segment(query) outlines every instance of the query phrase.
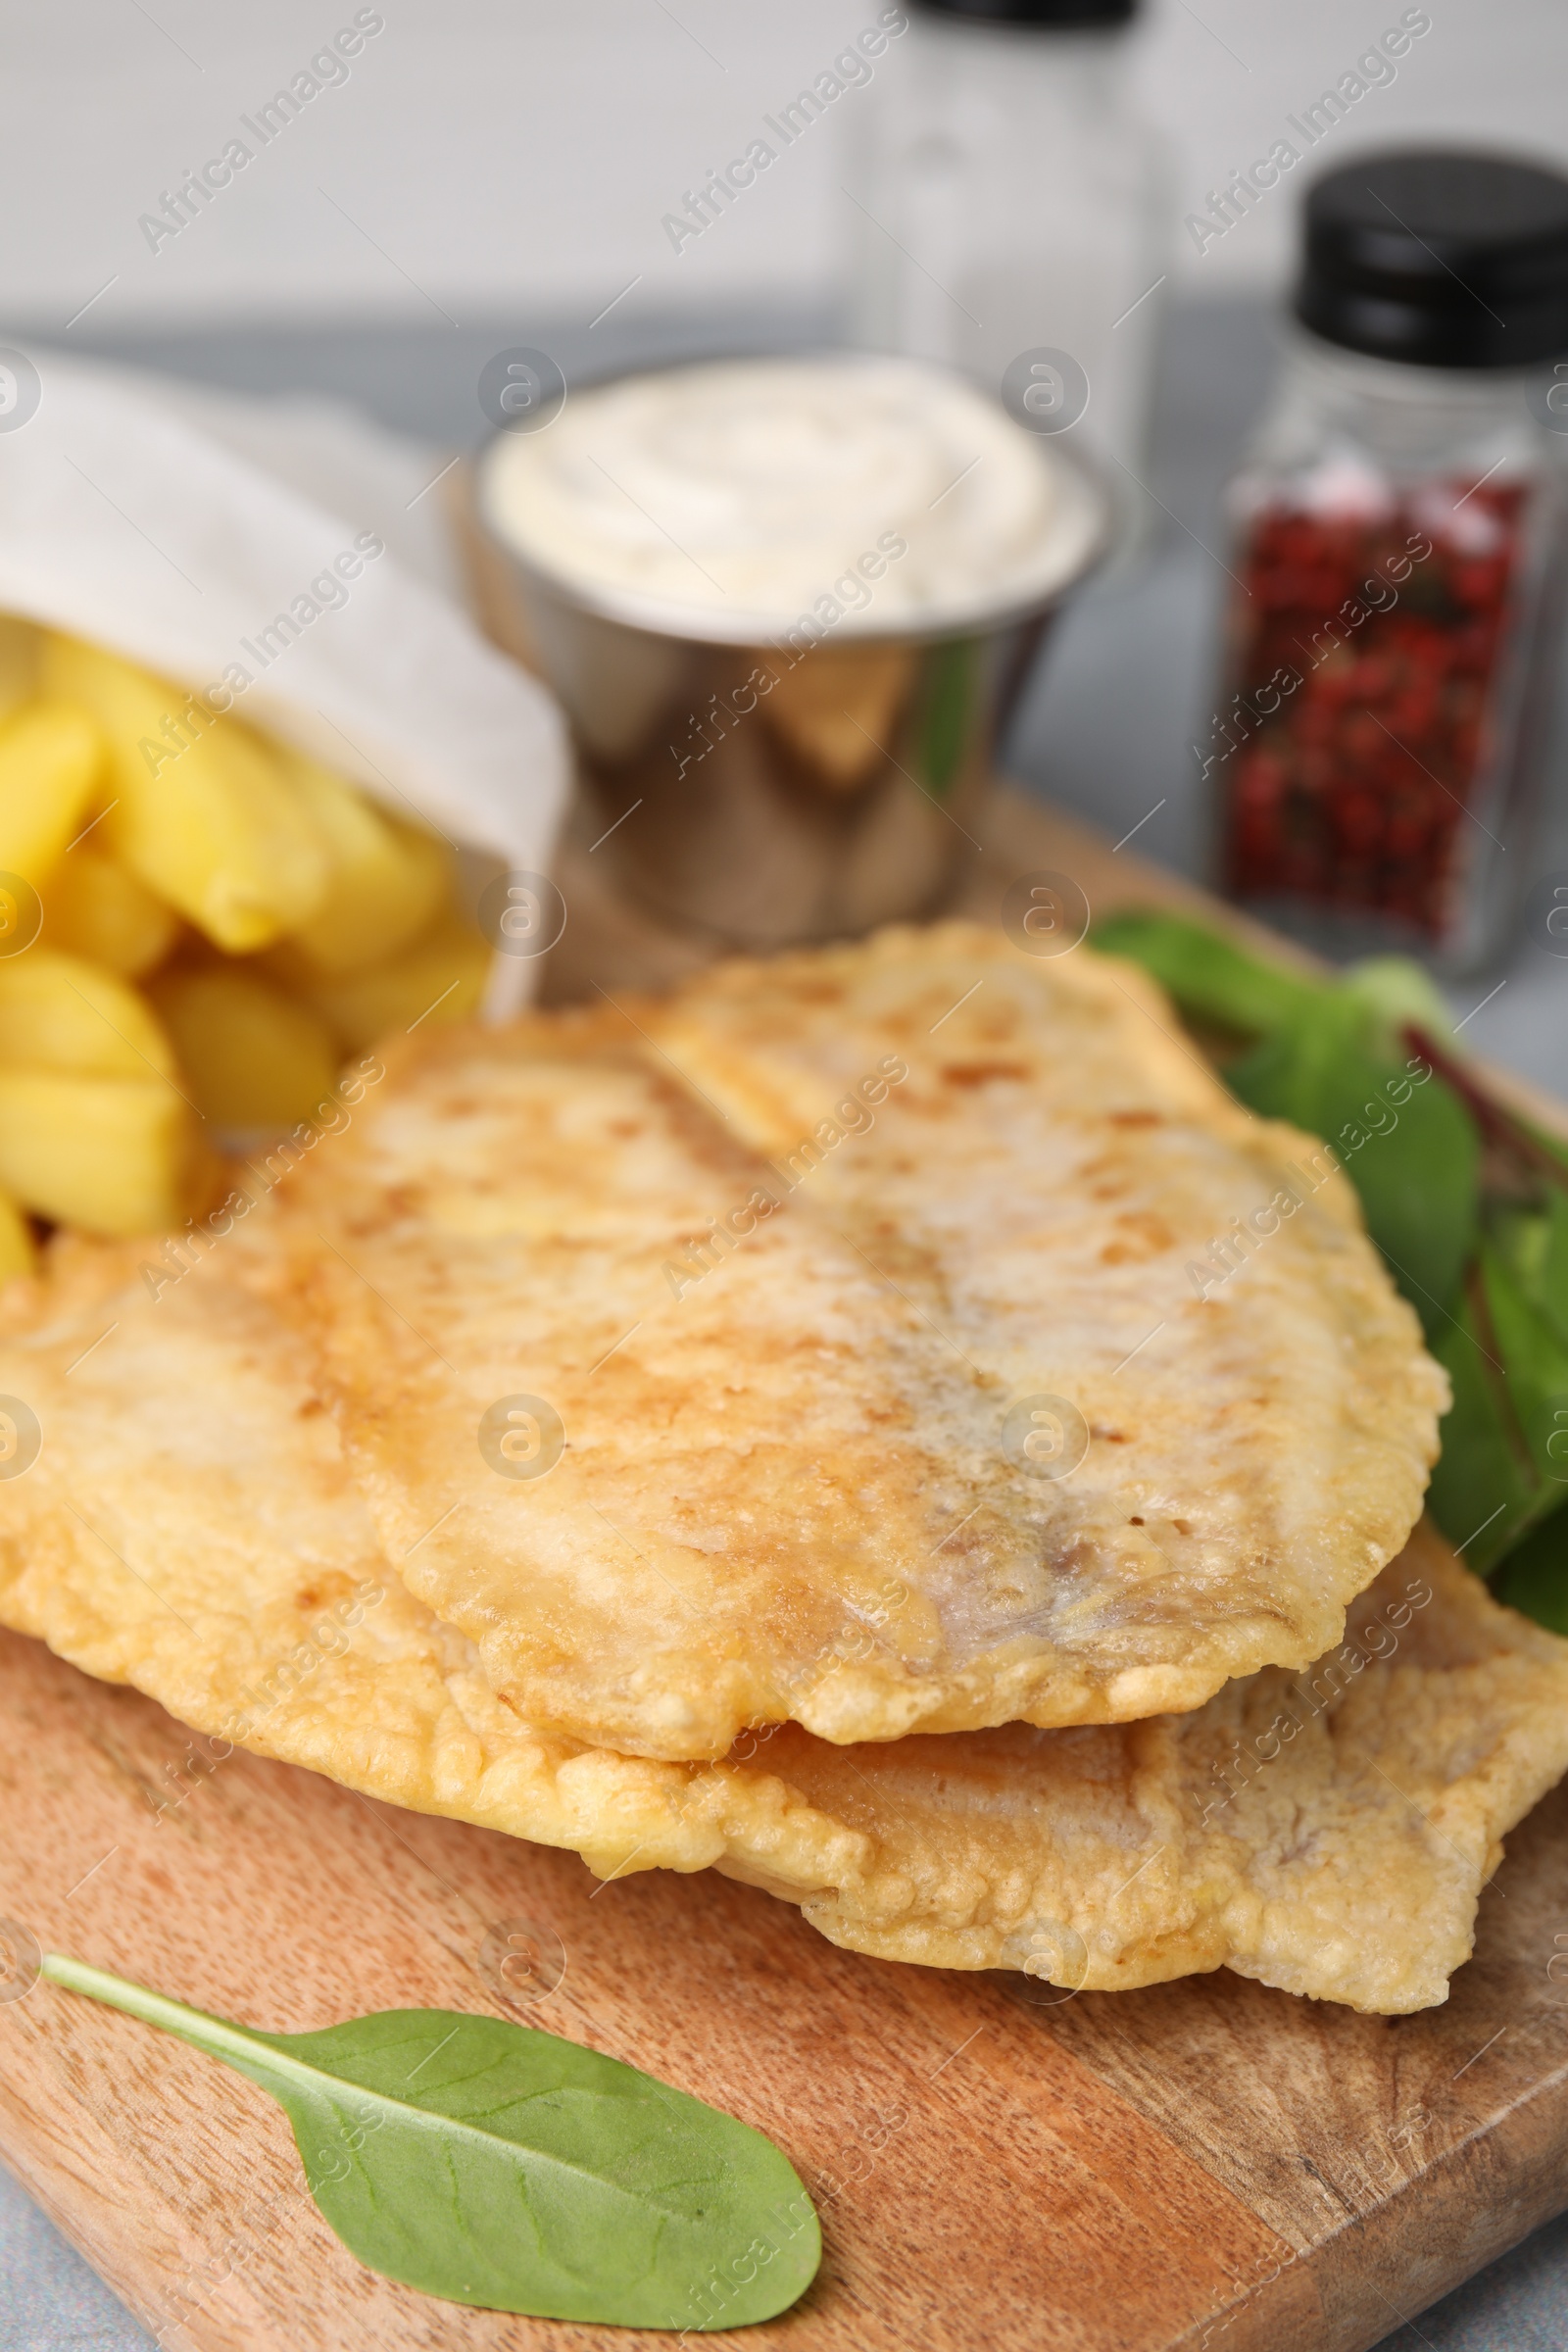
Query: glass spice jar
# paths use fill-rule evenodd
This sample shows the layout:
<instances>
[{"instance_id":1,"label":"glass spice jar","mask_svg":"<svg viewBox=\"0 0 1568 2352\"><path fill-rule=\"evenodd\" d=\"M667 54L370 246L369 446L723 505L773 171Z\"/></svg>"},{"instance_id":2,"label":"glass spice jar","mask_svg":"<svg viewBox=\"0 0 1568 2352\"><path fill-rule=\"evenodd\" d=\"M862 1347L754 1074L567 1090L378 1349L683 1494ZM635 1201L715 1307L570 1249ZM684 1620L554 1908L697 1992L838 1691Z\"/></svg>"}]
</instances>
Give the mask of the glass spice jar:
<instances>
[{"instance_id":1,"label":"glass spice jar","mask_svg":"<svg viewBox=\"0 0 1568 2352\"><path fill-rule=\"evenodd\" d=\"M1116 500L1123 546L1148 535L1159 514L1147 493L1149 424L1167 259L1168 169L1165 140L1143 116L1134 97L1135 43L1143 0L909 0L907 35L857 114L858 138L849 158L850 340L860 347L918 356L971 373L1034 431L1067 431L1100 465Z\"/></svg>"},{"instance_id":2,"label":"glass spice jar","mask_svg":"<svg viewBox=\"0 0 1568 2352\"><path fill-rule=\"evenodd\" d=\"M1424 151L1375 158L1320 178L1307 197L1305 261L1282 380L1254 447L1229 491L1233 580L1220 705L1197 753L1203 776L1216 781L1223 886L1271 921L1332 955L1401 949L1452 972L1478 967L1496 952L1528 881L1529 832L1549 754L1564 581L1568 320L1568 179L1500 158Z\"/></svg>"}]
</instances>

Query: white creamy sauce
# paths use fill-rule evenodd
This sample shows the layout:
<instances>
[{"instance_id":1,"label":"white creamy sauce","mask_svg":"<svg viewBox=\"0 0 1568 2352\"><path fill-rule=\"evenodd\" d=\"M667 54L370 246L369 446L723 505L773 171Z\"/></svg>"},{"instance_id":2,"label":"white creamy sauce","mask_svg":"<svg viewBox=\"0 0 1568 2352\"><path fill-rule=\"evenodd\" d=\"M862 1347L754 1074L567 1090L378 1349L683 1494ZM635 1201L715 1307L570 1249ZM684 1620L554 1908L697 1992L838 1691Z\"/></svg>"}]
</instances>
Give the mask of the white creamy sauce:
<instances>
[{"instance_id":1,"label":"white creamy sauce","mask_svg":"<svg viewBox=\"0 0 1568 2352\"><path fill-rule=\"evenodd\" d=\"M1019 427L997 402L951 373L917 361L852 356L709 363L633 376L571 396L555 423L533 434L501 436L485 461L485 503L490 522L527 564L567 588L636 618L729 637L784 630L808 614L845 636L981 616L1047 596L1081 564L1100 527L1100 502L1047 443Z\"/></svg>"}]
</instances>

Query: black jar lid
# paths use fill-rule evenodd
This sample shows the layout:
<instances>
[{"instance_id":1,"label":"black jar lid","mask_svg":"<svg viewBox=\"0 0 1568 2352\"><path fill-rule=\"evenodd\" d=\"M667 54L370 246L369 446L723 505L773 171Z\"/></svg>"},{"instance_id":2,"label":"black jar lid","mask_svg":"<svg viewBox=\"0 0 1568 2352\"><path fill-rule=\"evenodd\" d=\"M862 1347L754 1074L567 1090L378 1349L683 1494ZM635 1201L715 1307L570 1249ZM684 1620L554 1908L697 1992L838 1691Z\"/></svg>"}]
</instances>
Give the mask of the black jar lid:
<instances>
[{"instance_id":1,"label":"black jar lid","mask_svg":"<svg viewBox=\"0 0 1568 2352\"><path fill-rule=\"evenodd\" d=\"M1138 13L1142 0L916 0L916 13L936 14L995 25L1060 30L1083 30L1130 24Z\"/></svg>"},{"instance_id":2,"label":"black jar lid","mask_svg":"<svg viewBox=\"0 0 1568 2352\"><path fill-rule=\"evenodd\" d=\"M1363 354L1415 365L1475 369L1522 367L1568 352L1568 177L1504 156L1455 150L1411 148L1348 164L1317 179L1306 196L1304 264L1295 299L1296 314L1316 335Z\"/></svg>"}]
</instances>

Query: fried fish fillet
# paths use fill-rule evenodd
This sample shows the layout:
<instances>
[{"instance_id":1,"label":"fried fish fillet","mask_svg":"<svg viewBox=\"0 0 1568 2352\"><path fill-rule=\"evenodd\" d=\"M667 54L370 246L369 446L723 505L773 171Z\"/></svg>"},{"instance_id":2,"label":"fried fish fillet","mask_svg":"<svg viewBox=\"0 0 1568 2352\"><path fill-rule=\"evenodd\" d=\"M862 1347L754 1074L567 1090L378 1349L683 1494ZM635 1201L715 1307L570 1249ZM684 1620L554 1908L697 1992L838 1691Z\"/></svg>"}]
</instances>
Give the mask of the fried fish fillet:
<instances>
[{"instance_id":1,"label":"fried fish fillet","mask_svg":"<svg viewBox=\"0 0 1568 2352\"><path fill-rule=\"evenodd\" d=\"M415 1594L478 1644L488 1679L524 1717L596 1744L671 1760L722 1756L745 1726L789 1719L837 1743L1026 1721L1043 1727L1127 1720L1200 1704L1229 1677L1316 1657L1417 1519L1446 1388L1364 1234L1351 1189L1306 1137L1251 1118L1182 1045L1152 983L1087 951L1041 963L974 926L952 925L707 976L667 1007L534 1018L501 1034L446 1031L404 1052L351 1132L323 1144L292 1181L296 1303L386 1549ZM1271 1230L1232 1278L1199 1297L1188 1267L1254 1211Z\"/></svg>"},{"instance_id":2,"label":"fried fish fillet","mask_svg":"<svg viewBox=\"0 0 1568 2352\"><path fill-rule=\"evenodd\" d=\"M731 1761L707 1765L627 1758L528 1727L490 1689L473 1644L412 1597L387 1563L292 1333L233 1274L248 1246L238 1237L154 1302L137 1276L137 1249L73 1244L0 1336L0 1391L36 1416L43 1447L26 1474L0 1481L0 1619L101 1678L134 1684L210 1739L204 1768L220 1769L225 1740L318 1771L375 1797L580 1851L599 1874L714 1866L796 1903L833 1941L877 1955L962 1968L1014 1968L1075 1987L1126 1988L1223 1966L1299 1993L1392 2013L1437 2004L1469 1949L1479 1893L1508 1830L1568 1766L1568 1644L1501 1609L1425 1529L1355 1606L1350 1640L1303 1676L1269 1669L1225 1690L1198 1713L1123 1726L1041 1731L1021 1726L840 1748L788 1725L742 1741ZM187 1801L171 1784L148 1802Z\"/></svg>"},{"instance_id":3,"label":"fried fish fillet","mask_svg":"<svg viewBox=\"0 0 1568 2352\"><path fill-rule=\"evenodd\" d=\"M1272 1668L1229 1685L1198 1712L1122 1726L1042 1732L1023 1726L841 1750L783 1726L759 1758L825 1817L873 1832L874 1848L855 1882L803 1901L806 1917L836 1943L881 1957L956 1967L1011 1966L1070 1989L1116 1990L1222 1966L1279 1988L1388 2015L1437 2005L1472 1948L1478 1896L1502 1858L1502 1837L1568 1769L1568 1644L1497 1605L1426 1521L1351 1609L1344 1642L1300 1674Z\"/></svg>"}]
</instances>

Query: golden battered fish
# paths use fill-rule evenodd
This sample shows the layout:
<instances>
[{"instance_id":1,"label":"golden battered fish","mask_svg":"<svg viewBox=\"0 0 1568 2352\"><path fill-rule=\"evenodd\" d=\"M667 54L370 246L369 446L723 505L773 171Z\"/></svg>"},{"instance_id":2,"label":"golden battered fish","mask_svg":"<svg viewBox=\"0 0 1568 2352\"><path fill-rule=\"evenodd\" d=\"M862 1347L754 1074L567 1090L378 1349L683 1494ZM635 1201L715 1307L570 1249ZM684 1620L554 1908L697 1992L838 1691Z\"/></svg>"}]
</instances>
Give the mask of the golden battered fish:
<instances>
[{"instance_id":1,"label":"golden battered fish","mask_svg":"<svg viewBox=\"0 0 1568 2352\"><path fill-rule=\"evenodd\" d=\"M705 976L667 1007L534 1018L503 1033L444 1031L404 1051L348 1134L326 1140L291 1181L296 1304L386 1550L415 1594L477 1643L488 1678L524 1718L596 1744L666 1759L717 1758L746 1726L789 1719L841 1744L1024 1720L1043 1727L1128 1720L1200 1704L1232 1676L1315 1658L1418 1517L1446 1387L1363 1232L1352 1191L1311 1140L1245 1113L1182 1043L1152 984L1087 950L1040 962L974 926L950 925Z\"/></svg>"},{"instance_id":2,"label":"golden battered fish","mask_svg":"<svg viewBox=\"0 0 1568 2352\"><path fill-rule=\"evenodd\" d=\"M208 1738L206 1764L220 1768L226 1740L320 1771L372 1796L580 1851L600 1874L713 1865L794 1902L835 1942L890 1958L1021 1971L1063 1987L1131 1987L1223 1965L1290 1990L1391 2013L1436 2004L1469 1950L1477 1900L1507 1830L1568 1766L1568 1644L1501 1609L1424 1529L1355 1606L1348 1642L1302 1674L1270 1669L1228 1687L1198 1713L1115 1727L993 1730L842 1748L789 1726L748 1735L722 1764L662 1763L600 1750L522 1723L490 1688L473 1644L416 1601L387 1563L293 1335L235 1274L254 1247L243 1230L153 1301L131 1248L74 1244L58 1250L55 1279L12 1298L0 1348L0 1388L27 1468L0 1481L0 1618L99 1677L135 1684Z\"/></svg>"},{"instance_id":3,"label":"golden battered fish","mask_svg":"<svg viewBox=\"0 0 1568 2352\"><path fill-rule=\"evenodd\" d=\"M1272 1668L1229 1685L1198 1712L1115 1727L1042 1732L1023 1726L841 1750L784 1726L756 1757L834 1824L866 1831L873 1846L854 1880L803 1899L805 1915L836 1943L881 1957L953 1967L1016 1967L1067 1989L1116 1990L1223 1966L1286 1990L1390 2015L1441 2003L1451 1972L1470 1956L1479 1892L1502 1858L1502 1837L1568 1769L1568 1643L1499 1606L1427 1522L1351 1609L1345 1642L1298 1674Z\"/></svg>"}]
</instances>

